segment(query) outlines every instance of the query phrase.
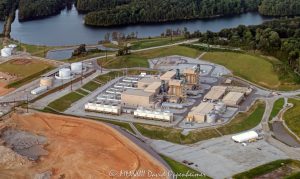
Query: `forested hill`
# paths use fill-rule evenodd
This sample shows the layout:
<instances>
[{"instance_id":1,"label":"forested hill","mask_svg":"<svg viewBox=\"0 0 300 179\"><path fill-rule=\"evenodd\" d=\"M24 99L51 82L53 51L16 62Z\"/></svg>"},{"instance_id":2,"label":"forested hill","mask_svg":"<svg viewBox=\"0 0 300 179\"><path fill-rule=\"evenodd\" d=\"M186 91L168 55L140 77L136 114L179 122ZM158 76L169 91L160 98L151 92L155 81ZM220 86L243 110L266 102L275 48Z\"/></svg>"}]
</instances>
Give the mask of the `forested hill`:
<instances>
[{"instance_id":1,"label":"forested hill","mask_svg":"<svg viewBox=\"0 0 300 179\"><path fill-rule=\"evenodd\" d=\"M67 4L73 1L74 0L20 0L19 5L19 19L20 21L24 21L34 19L45 17L52 15L54 15L60 13L61 10L66 7Z\"/></svg>"},{"instance_id":2,"label":"forested hill","mask_svg":"<svg viewBox=\"0 0 300 179\"><path fill-rule=\"evenodd\" d=\"M76 3L77 10L81 12L88 12L102 10L115 8L117 6L130 3L132 1L130 0L77 0Z\"/></svg>"},{"instance_id":3,"label":"forested hill","mask_svg":"<svg viewBox=\"0 0 300 179\"><path fill-rule=\"evenodd\" d=\"M118 6L115 8L103 10L92 12L87 14L85 18L85 22L87 25L100 26L122 25L131 24L143 23L162 22L170 21L187 19L206 18L210 17L227 15L238 14L249 11L256 11L261 0L213 0L215 1L209 0L132 0L129 4ZM83 0L78 0L79 2Z\"/></svg>"},{"instance_id":4,"label":"forested hill","mask_svg":"<svg viewBox=\"0 0 300 179\"><path fill-rule=\"evenodd\" d=\"M15 2L19 0L0 0L0 20L5 20L5 17L9 14L13 7L13 6L17 3Z\"/></svg>"},{"instance_id":5,"label":"forested hill","mask_svg":"<svg viewBox=\"0 0 300 179\"><path fill-rule=\"evenodd\" d=\"M259 7L259 12L264 15L273 16L289 16L300 15L300 0L263 0L260 6Z\"/></svg>"}]
</instances>

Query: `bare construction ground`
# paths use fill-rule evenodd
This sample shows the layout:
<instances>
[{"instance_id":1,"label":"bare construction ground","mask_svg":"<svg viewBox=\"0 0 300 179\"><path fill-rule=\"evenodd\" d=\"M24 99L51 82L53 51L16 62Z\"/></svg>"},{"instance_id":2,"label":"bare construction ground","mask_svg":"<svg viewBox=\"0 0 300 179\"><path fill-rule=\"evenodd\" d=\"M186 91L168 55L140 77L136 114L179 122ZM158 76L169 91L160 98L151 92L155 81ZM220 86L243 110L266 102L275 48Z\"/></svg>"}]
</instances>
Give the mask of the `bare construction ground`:
<instances>
[{"instance_id":1,"label":"bare construction ground","mask_svg":"<svg viewBox=\"0 0 300 179\"><path fill-rule=\"evenodd\" d=\"M21 136L27 138L33 137L27 133L37 134L41 142L47 141L43 148L49 153L45 156L41 156L36 162L30 162L24 157L14 152L7 147L0 145L0 153L2 160L0 160L0 178L33 178L37 177L70 178L111 178L108 173L112 170L117 171L127 171L150 170L154 173L161 173L166 170L159 162L141 149L128 139L124 137L112 128L104 124L77 118L53 115L41 113L34 113L32 114L13 114L9 122L10 130L5 135L5 141L11 141L9 145L13 145L14 140L8 139L10 137L17 137ZM20 135L16 130L23 131ZM147 174L143 177L137 178L147 178Z\"/></svg>"}]
</instances>

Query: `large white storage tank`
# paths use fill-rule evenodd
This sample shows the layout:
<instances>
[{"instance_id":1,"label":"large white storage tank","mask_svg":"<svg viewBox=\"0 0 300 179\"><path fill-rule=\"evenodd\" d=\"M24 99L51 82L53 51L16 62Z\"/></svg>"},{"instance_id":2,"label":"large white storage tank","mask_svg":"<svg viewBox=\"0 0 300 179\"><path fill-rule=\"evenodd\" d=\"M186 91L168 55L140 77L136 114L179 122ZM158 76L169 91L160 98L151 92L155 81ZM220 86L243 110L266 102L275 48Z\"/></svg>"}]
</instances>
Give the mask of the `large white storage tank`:
<instances>
[{"instance_id":1,"label":"large white storage tank","mask_svg":"<svg viewBox=\"0 0 300 179\"><path fill-rule=\"evenodd\" d=\"M71 79L72 77L71 70L68 68L63 68L59 70L58 75L54 76L58 79Z\"/></svg>"},{"instance_id":2,"label":"large white storage tank","mask_svg":"<svg viewBox=\"0 0 300 179\"><path fill-rule=\"evenodd\" d=\"M1 49L1 56L4 57L8 57L12 55L12 50L14 49L7 47L3 47L5 48Z\"/></svg>"},{"instance_id":3,"label":"large white storage tank","mask_svg":"<svg viewBox=\"0 0 300 179\"><path fill-rule=\"evenodd\" d=\"M83 63L81 62L75 62L77 63L72 63L71 66L71 71L76 74L81 74L83 70Z\"/></svg>"},{"instance_id":4,"label":"large white storage tank","mask_svg":"<svg viewBox=\"0 0 300 179\"><path fill-rule=\"evenodd\" d=\"M255 139L257 139L259 136L257 132L253 131L247 131L249 132L245 132L234 136L232 136L232 140L234 140L236 142L240 143Z\"/></svg>"}]
</instances>

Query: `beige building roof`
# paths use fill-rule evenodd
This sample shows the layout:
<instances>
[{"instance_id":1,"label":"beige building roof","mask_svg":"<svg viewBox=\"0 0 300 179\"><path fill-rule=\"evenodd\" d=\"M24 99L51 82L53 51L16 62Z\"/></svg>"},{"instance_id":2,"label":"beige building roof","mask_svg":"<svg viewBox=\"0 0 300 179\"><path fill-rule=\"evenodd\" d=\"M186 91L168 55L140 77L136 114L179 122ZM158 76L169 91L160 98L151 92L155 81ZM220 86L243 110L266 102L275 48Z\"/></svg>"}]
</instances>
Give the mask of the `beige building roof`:
<instances>
[{"instance_id":1,"label":"beige building roof","mask_svg":"<svg viewBox=\"0 0 300 179\"><path fill-rule=\"evenodd\" d=\"M252 89L247 87L243 87L233 86L228 86L228 91L234 92L238 92L242 93L247 94L252 92Z\"/></svg>"},{"instance_id":2,"label":"beige building roof","mask_svg":"<svg viewBox=\"0 0 300 179\"><path fill-rule=\"evenodd\" d=\"M181 86L183 84L183 80L175 80L173 79L169 81L169 85L172 86Z\"/></svg>"},{"instance_id":3,"label":"beige building roof","mask_svg":"<svg viewBox=\"0 0 300 179\"><path fill-rule=\"evenodd\" d=\"M176 76L176 71L167 71L167 72L163 74L160 78L161 80L165 80L168 81L172 79Z\"/></svg>"},{"instance_id":4,"label":"beige building roof","mask_svg":"<svg viewBox=\"0 0 300 179\"><path fill-rule=\"evenodd\" d=\"M129 95L138 96L142 96L149 97L153 95L153 93L151 92L145 92L144 90L138 89L128 89L121 94L123 95Z\"/></svg>"},{"instance_id":5,"label":"beige building roof","mask_svg":"<svg viewBox=\"0 0 300 179\"><path fill-rule=\"evenodd\" d=\"M203 102L201 103L196 107L193 108L190 113L193 114L201 114L205 115L210 113L214 108L214 104L213 103Z\"/></svg>"},{"instance_id":6,"label":"beige building roof","mask_svg":"<svg viewBox=\"0 0 300 179\"><path fill-rule=\"evenodd\" d=\"M244 97L244 93L236 92L229 92L223 99L223 101L225 104L234 105L238 104L243 98Z\"/></svg>"},{"instance_id":7,"label":"beige building roof","mask_svg":"<svg viewBox=\"0 0 300 179\"><path fill-rule=\"evenodd\" d=\"M203 97L206 99L217 100L221 98L226 92L227 88L226 86L216 86L212 87L210 91Z\"/></svg>"},{"instance_id":8,"label":"beige building roof","mask_svg":"<svg viewBox=\"0 0 300 179\"><path fill-rule=\"evenodd\" d=\"M186 68L188 69L184 69L183 73L186 74L196 74L196 72L197 74L196 69L192 68Z\"/></svg>"},{"instance_id":9,"label":"beige building roof","mask_svg":"<svg viewBox=\"0 0 300 179\"><path fill-rule=\"evenodd\" d=\"M157 82L161 82L161 80L157 78L152 78L147 77L140 79L137 84L138 88L140 89L144 89L153 83Z\"/></svg>"},{"instance_id":10,"label":"beige building roof","mask_svg":"<svg viewBox=\"0 0 300 179\"><path fill-rule=\"evenodd\" d=\"M151 84L143 90L146 92L148 92L155 93L161 86L161 82L155 82Z\"/></svg>"}]
</instances>

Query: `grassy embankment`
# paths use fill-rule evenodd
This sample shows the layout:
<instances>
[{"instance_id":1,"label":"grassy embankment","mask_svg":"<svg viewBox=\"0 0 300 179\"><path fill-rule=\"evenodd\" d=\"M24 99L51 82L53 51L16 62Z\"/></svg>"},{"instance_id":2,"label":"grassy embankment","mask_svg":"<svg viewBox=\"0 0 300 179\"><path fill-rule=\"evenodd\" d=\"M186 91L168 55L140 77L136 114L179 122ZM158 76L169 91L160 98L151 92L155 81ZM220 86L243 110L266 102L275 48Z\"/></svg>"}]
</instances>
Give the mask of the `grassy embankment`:
<instances>
[{"instance_id":1,"label":"grassy embankment","mask_svg":"<svg viewBox=\"0 0 300 179\"><path fill-rule=\"evenodd\" d=\"M257 101L248 111L243 113L239 113L231 122L225 125L220 127L207 129L197 130L191 132L186 136L181 134L182 130L178 129L161 127L157 126L142 124L135 124L136 128L145 136L154 139L170 141L170 142L182 144L191 144L196 142L213 138L220 137L220 134L215 130L217 130L223 135L227 135L237 133L254 128L259 124L263 116L265 109L265 105L262 101Z\"/></svg>"},{"instance_id":2,"label":"grassy embankment","mask_svg":"<svg viewBox=\"0 0 300 179\"><path fill-rule=\"evenodd\" d=\"M147 48L158 46L161 46L171 44L182 41L183 41L186 39L182 36L177 36L172 38L170 37L156 37L152 38L136 39L128 42L131 44L131 49L135 50Z\"/></svg>"},{"instance_id":3,"label":"grassy embankment","mask_svg":"<svg viewBox=\"0 0 300 179\"><path fill-rule=\"evenodd\" d=\"M195 58L197 57L202 53L198 50L181 46L171 46L173 47L168 47L157 49L155 49L144 51L133 53L129 55L114 57L110 57L106 60L107 59L100 59L99 58L98 63L105 68L110 69L126 68L137 67L149 67L148 60L148 59L173 55L180 55Z\"/></svg>"},{"instance_id":4,"label":"grassy embankment","mask_svg":"<svg viewBox=\"0 0 300 179\"><path fill-rule=\"evenodd\" d=\"M283 116L283 120L284 119L286 124L291 131L299 137L300 137L300 100L294 99L289 99L289 101L288 102L293 104L294 106L286 111Z\"/></svg>"},{"instance_id":5,"label":"grassy embankment","mask_svg":"<svg viewBox=\"0 0 300 179\"><path fill-rule=\"evenodd\" d=\"M184 165L179 162L176 161L170 158L163 155L160 156L168 163L168 164L171 168L174 173L179 175L178 176L177 179L186 179L190 178L195 179L208 179L211 177L205 176L201 176L204 174L199 173L199 172ZM184 174L187 174L185 177ZM184 176L179 176L182 175ZM190 174L192 175L189 175Z\"/></svg>"},{"instance_id":6,"label":"grassy embankment","mask_svg":"<svg viewBox=\"0 0 300 179\"><path fill-rule=\"evenodd\" d=\"M53 69L54 67L50 64L42 61L36 60L24 60L24 62L21 58L21 60L13 60L0 64L0 71L6 73L17 76L17 80L10 82L7 86L7 88L17 88L40 77L41 75Z\"/></svg>"},{"instance_id":7,"label":"grassy embankment","mask_svg":"<svg viewBox=\"0 0 300 179\"><path fill-rule=\"evenodd\" d=\"M273 175L271 175L268 177L291 179L295 179L299 178L300 174L300 162L294 160L289 159L285 160L278 160L259 166L252 169L248 171L242 172L244 173L237 174L232 177L235 179L250 179L254 178L268 174L271 174L273 171ZM280 169L283 170L285 176L276 176L275 171Z\"/></svg>"},{"instance_id":8,"label":"grassy embankment","mask_svg":"<svg viewBox=\"0 0 300 179\"><path fill-rule=\"evenodd\" d=\"M282 64L279 60L272 58L262 57L262 56L243 53L225 52L207 52L202 58L205 60L222 65L231 70L233 74L257 84L270 89L281 90L292 90L300 88L300 84L295 84L292 77L287 76L283 77L280 73L274 70L274 66Z\"/></svg>"},{"instance_id":9,"label":"grassy embankment","mask_svg":"<svg viewBox=\"0 0 300 179\"><path fill-rule=\"evenodd\" d=\"M276 100L273 106L272 112L271 112L269 120L271 120L278 115L278 114L283 107L284 105L284 98L279 98L281 99Z\"/></svg>"}]
</instances>

